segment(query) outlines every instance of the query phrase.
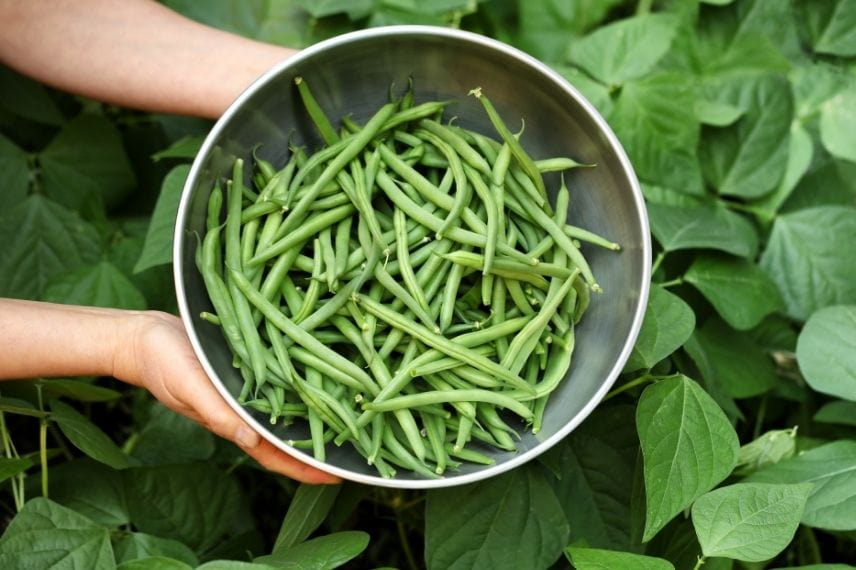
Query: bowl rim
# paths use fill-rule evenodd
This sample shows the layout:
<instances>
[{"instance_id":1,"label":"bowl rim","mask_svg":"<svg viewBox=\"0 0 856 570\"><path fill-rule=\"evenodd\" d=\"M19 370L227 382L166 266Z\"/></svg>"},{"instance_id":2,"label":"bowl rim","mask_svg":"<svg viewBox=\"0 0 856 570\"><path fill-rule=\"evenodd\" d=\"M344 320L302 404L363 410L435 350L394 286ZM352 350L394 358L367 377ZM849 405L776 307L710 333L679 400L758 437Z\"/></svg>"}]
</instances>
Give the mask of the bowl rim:
<instances>
[{"instance_id":1,"label":"bowl rim","mask_svg":"<svg viewBox=\"0 0 856 570\"><path fill-rule=\"evenodd\" d=\"M617 378L629 357L641 329L650 289L652 248L649 224L643 196L636 174L618 138L594 106L568 81L541 61L506 43L477 33L439 26L421 25L396 25L364 29L335 36L303 49L274 65L261 75L234 100L210 130L195 157L182 190L173 236L173 273L178 309L194 352L206 374L230 407L249 425L265 439L289 455L320 470L354 482L391 488L422 489L441 488L467 484L486 479L509 471L533 459L554 446L578 426L600 403ZM283 72L322 52L356 41L393 36L423 36L428 35L472 43L498 51L534 69L558 86L581 107L594 122L614 152L629 182L642 232L642 282L630 329L622 348L597 391L576 415L555 433L528 450L519 453L507 460L470 473L430 479L411 479L387 478L359 473L321 461L289 445L273 434L244 407L240 405L221 380L205 354L190 313L183 278L185 270L182 253L185 243L185 226L189 213L191 192L202 167L223 131L248 100Z\"/></svg>"}]
</instances>

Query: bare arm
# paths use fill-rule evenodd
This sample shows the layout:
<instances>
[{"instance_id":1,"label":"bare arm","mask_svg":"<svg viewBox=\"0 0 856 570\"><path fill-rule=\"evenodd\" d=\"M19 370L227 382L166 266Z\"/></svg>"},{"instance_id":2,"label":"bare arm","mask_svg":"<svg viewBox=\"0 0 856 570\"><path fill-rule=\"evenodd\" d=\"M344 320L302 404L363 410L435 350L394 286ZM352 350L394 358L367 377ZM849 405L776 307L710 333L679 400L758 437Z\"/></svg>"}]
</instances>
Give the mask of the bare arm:
<instances>
[{"instance_id":1,"label":"bare arm","mask_svg":"<svg viewBox=\"0 0 856 570\"><path fill-rule=\"evenodd\" d=\"M0 0L0 62L36 79L67 91L130 108L215 118L258 76L273 65L293 54L294 50L255 41L196 23L151 0Z\"/></svg>"}]
</instances>

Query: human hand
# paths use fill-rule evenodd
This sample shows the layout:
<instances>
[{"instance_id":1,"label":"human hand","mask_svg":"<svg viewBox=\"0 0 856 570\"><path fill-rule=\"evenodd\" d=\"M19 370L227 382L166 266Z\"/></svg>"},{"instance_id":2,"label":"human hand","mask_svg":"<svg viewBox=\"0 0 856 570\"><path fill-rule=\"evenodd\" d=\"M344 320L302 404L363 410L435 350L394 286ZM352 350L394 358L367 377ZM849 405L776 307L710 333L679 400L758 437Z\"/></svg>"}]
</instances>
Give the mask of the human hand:
<instances>
[{"instance_id":1,"label":"human hand","mask_svg":"<svg viewBox=\"0 0 856 570\"><path fill-rule=\"evenodd\" d=\"M267 469L306 483L319 484L339 483L339 479L303 463L280 450L249 427L226 402L212 384L195 356L181 320L170 314L152 311L147 311L130 316L128 340L117 350L118 354L113 366L116 377L147 389L162 403L172 410L197 422L218 435L233 442Z\"/></svg>"}]
</instances>

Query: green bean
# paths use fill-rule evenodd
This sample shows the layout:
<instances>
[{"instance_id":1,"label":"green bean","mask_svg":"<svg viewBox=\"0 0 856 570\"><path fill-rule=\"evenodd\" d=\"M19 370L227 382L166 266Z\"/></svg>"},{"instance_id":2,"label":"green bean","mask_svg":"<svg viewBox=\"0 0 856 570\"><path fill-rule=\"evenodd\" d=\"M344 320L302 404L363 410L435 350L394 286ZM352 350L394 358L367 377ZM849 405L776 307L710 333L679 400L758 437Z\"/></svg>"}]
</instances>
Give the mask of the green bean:
<instances>
[{"instance_id":1,"label":"green bean","mask_svg":"<svg viewBox=\"0 0 856 570\"><path fill-rule=\"evenodd\" d=\"M326 457L324 434L324 426L322 421L315 410L308 409L307 413L313 452L314 458L320 461L325 461ZM323 387L323 379L320 372L312 368L307 368L305 374L307 383L319 389Z\"/></svg>"},{"instance_id":2,"label":"green bean","mask_svg":"<svg viewBox=\"0 0 856 570\"><path fill-rule=\"evenodd\" d=\"M427 311L428 305L424 293L418 284L412 267L409 258L409 251L407 243L407 232L405 226L406 222L405 213L401 210L395 207L393 215L393 219L396 233L396 253L399 263L399 268L401 276L411 295L418 305Z\"/></svg>"},{"instance_id":3,"label":"green bean","mask_svg":"<svg viewBox=\"0 0 856 570\"><path fill-rule=\"evenodd\" d=\"M472 390L436 391L428 391L417 394L396 397L380 402L362 402L363 409L374 411L391 411L406 408L417 408L423 405L429 404L459 402L485 402L505 408L526 420L532 420L532 412L525 406L516 400L500 393L486 390Z\"/></svg>"},{"instance_id":4,"label":"green bean","mask_svg":"<svg viewBox=\"0 0 856 570\"><path fill-rule=\"evenodd\" d=\"M491 269L491 273L504 278L528 283L545 290L548 286L548 282L544 279L543 274L549 275L554 272L561 273L566 276L570 274L570 270L556 266L552 266L542 270L543 262L534 267L509 260L499 260ZM441 256L456 264L477 269L484 267L483 256L475 253L463 251L457 251Z\"/></svg>"},{"instance_id":5,"label":"green bean","mask_svg":"<svg viewBox=\"0 0 856 570\"><path fill-rule=\"evenodd\" d=\"M282 296L286 303L289 313L293 315L300 307L303 302L303 297L289 276L287 274L282 282L281 290Z\"/></svg>"},{"instance_id":6,"label":"green bean","mask_svg":"<svg viewBox=\"0 0 856 570\"><path fill-rule=\"evenodd\" d=\"M590 168L596 166L593 164L588 164L580 163L568 157L555 157L553 158L544 159L534 161L537 168L541 173L564 171L576 168Z\"/></svg>"},{"instance_id":7,"label":"green bean","mask_svg":"<svg viewBox=\"0 0 856 570\"><path fill-rule=\"evenodd\" d=\"M448 455L444 447L445 439L445 423L440 419L435 416L421 412L420 418L424 427L425 434L429 442L430 447L433 453L433 458L436 464L435 473L441 475L445 472L448 458Z\"/></svg>"},{"instance_id":8,"label":"green bean","mask_svg":"<svg viewBox=\"0 0 856 570\"><path fill-rule=\"evenodd\" d=\"M442 139L454 149L464 162L486 175L490 175L490 166L480 154L474 149L460 136L456 132L449 128L444 126L437 122L429 119L424 119L418 122L420 127Z\"/></svg>"},{"instance_id":9,"label":"green bean","mask_svg":"<svg viewBox=\"0 0 856 570\"><path fill-rule=\"evenodd\" d=\"M284 253L298 244L303 242L354 213L354 207L349 204L310 217L303 225L276 241L263 251L256 254L249 262L249 266L257 266L275 257Z\"/></svg>"},{"instance_id":10,"label":"green bean","mask_svg":"<svg viewBox=\"0 0 856 570\"><path fill-rule=\"evenodd\" d=\"M443 296L441 303L440 322L440 327L442 331L446 331L451 326L454 306L461 280L463 276L466 266L459 264L454 264L445 285Z\"/></svg>"},{"instance_id":11,"label":"green bean","mask_svg":"<svg viewBox=\"0 0 856 570\"><path fill-rule=\"evenodd\" d=\"M358 391L366 390L366 386L345 372L338 368L327 359L322 358L314 352L303 348L300 346L293 345L287 349L292 361L300 362L308 368L312 368L317 370L326 377L342 385Z\"/></svg>"},{"instance_id":12,"label":"green bean","mask_svg":"<svg viewBox=\"0 0 856 570\"><path fill-rule=\"evenodd\" d=\"M220 218L223 201L223 195L219 183L212 188L207 207L206 230L210 231L214 228L220 225Z\"/></svg>"},{"instance_id":13,"label":"green bean","mask_svg":"<svg viewBox=\"0 0 856 570\"><path fill-rule=\"evenodd\" d=\"M294 80L304 105L319 133L327 144L331 145L339 141L339 138L325 113L317 102L307 84L302 77L297 76Z\"/></svg>"}]
</instances>

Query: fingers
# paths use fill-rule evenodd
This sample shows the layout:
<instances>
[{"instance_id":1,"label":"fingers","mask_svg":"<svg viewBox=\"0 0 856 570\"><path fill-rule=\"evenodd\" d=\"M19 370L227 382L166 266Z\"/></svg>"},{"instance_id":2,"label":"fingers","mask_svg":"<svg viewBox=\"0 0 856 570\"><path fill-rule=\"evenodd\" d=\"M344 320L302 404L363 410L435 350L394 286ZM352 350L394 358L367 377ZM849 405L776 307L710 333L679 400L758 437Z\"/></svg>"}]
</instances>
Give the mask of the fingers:
<instances>
[{"instance_id":1,"label":"fingers","mask_svg":"<svg viewBox=\"0 0 856 570\"><path fill-rule=\"evenodd\" d=\"M239 445L246 453L252 457L265 468L282 474L300 482L312 484L336 484L341 482L340 478L314 468L283 452L267 441L262 439L256 447L248 448Z\"/></svg>"}]
</instances>

